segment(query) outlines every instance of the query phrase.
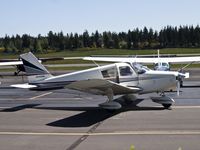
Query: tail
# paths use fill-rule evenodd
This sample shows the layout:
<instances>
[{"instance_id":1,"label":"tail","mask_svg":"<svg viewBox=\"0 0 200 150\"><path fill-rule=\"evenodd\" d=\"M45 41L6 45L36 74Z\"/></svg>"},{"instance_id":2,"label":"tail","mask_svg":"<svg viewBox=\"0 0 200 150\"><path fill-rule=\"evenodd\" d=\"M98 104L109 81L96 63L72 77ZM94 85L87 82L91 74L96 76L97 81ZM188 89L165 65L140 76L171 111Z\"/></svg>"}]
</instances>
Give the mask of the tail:
<instances>
[{"instance_id":1,"label":"tail","mask_svg":"<svg viewBox=\"0 0 200 150\"><path fill-rule=\"evenodd\" d=\"M50 77L52 77L52 76L49 72L38 60L30 51L29 53L27 53L20 55L20 57L22 60L25 70L26 74L27 72L28 78L29 83L36 83L41 81Z\"/></svg>"}]
</instances>

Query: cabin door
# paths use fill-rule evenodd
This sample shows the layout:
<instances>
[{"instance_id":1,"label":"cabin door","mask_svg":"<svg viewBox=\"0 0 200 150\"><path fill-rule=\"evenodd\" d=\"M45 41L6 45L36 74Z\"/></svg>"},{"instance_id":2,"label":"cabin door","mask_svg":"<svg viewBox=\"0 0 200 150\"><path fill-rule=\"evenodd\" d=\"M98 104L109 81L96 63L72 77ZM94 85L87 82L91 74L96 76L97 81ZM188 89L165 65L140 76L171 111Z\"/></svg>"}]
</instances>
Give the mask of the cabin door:
<instances>
[{"instance_id":1,"label":"cabin door","mask_svg":"<svg viewBox=\"0 0 200 150\"><path fill-rule=\"evenodd\" d=\"M118 67L119 83L125 86L133 87L138 86L139 82L138 79L138 75L134 69L133 71L133 68L127 64L128 65L122 65L118 66Z\"/></svg>"}]
</instances>

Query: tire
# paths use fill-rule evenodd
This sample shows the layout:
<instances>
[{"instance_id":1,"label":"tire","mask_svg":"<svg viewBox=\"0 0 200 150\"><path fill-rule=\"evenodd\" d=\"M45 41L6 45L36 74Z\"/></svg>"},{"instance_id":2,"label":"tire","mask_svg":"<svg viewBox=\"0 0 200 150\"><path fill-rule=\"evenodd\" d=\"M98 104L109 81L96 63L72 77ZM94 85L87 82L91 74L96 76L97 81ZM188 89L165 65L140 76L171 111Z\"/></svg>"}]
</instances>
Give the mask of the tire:
<instances>
[{"instance_id":1,"label":"tire","mask_svg":"<svg viewBox=\"0 0 200 150\"><path fill-rule=\"evenodd\" d=\"M183 81L181 79L180 83L180 87L183 87Z\"/></svg>"},{"instance_id":2,"label":"tire","mask_svg":"<svg viewBox=\"0 0 200 150\"><path fill-rule=\"evenodd\" d=\"M172 104L162 104L165 109L169 109L170 108Z\"/></svg>"}]
</instances>

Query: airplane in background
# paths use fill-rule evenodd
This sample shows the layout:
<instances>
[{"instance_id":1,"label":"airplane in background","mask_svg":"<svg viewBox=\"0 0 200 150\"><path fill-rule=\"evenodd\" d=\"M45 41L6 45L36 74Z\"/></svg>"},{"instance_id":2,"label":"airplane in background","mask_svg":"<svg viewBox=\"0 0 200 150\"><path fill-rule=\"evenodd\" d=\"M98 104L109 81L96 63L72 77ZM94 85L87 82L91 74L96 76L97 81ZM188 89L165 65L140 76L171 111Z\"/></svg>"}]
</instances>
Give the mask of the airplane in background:
<instances>
[{"instance_id":1,"label":"airplane in background","mask_svg":"<svg viewBox=\"0 0 200 150\"><path fill-rule=\"evenodd\" d=\"M135 94L143 94L156 92L161 94L159 97L151 97L152 101L161 104L166 108L168 108L173 104L174 100L164 94L164 91L172 87L176 86L178 78L184 78L185 74L177 72L169 71L155 71L142 66L129 64L130 63L115 63L103 66L101 66L85 70L70 73L56 76L51 75L49 72L38 60L31 52L20 55L22 61L28 78L28 83L11 85L13 87L20 88L24 88L32 90L45 90L61 88L67 88L86 92L100 95L107 96L108 100L105 102L99 105L99 107L109 110L115 110L121 108L121 104L115 101L114 96L119 95L123 98L125 102L137 100Z\"/></svg>"},{"instance_id":2,"label":"airplane in background","mask_svg":"<svg viewBox=\"0 0 200 150\"><path fill-rule=\"evenodd\" d=\"M15 66L16 68L16 72L14 72L14 75L17 75L21 72L25 72L25 67L24 69L23 62L19 59L1 59L0 62L0 67L3 66ZM39 62L54 61L59 60L64 60L64 58L60 57L54 57L52 58L41 58L40 57Z\"/></svg>"},{"instance_id":3,"label":"airplane in background","mask_svg":"<svg viewBox=\"0 0 200 150\"><path fill-rule=\"evenodd\" d=\"M154 64L154 70L163 71L169 71L170 69L170 64L189 64L183 68L183 69L189 65L195 63L200 62L200 56L186 56L178 57L175 55L165 55L162 57L160 57L159 51L158 49L158 53L157 57L156 57L149 55L142 55L125 57L119 56L96 56L84 57L83 60L99 61L108 62L125 62L132 63L149 64Z\"/></svg>"}]
</instances>

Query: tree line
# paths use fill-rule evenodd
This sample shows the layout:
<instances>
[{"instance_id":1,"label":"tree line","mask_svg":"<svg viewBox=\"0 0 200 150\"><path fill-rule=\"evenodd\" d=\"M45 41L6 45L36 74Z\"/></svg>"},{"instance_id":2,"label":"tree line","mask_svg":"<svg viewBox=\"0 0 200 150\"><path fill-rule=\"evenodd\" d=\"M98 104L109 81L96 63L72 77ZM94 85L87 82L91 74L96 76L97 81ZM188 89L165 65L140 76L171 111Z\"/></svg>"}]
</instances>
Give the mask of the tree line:
<instances>
[{"instance_id":1,"label":"tree line","mask_svg":"<svg viewBox=\"0 0 200 150\"><path fill-rule=\"evenodd\" d=\"M104 48L113 49L111 48L118 49L146 49L169 48L183 48L200 47L200 29L199 25L195 26L183 26L175 27L169 26L165 27L159 31L154 30L151 28L144 27L143 29L136 28L132 30L128 30L128 32L119 32L119 33L107 31L100 33L96 31L90 34L86 29L82 34L74 33L70 33L64 34L63 32L55 33L51 31L45 36L40 35L40 34L36 37L27 34L11 36L6 35L5 37L0 38L0 47L4 47L4 52L9 53L21 53L27 51L37 52L41 53L46 52L49 50L61 51L68 50L75 50L79 48Z\"/></svg>"}]
</instances>

